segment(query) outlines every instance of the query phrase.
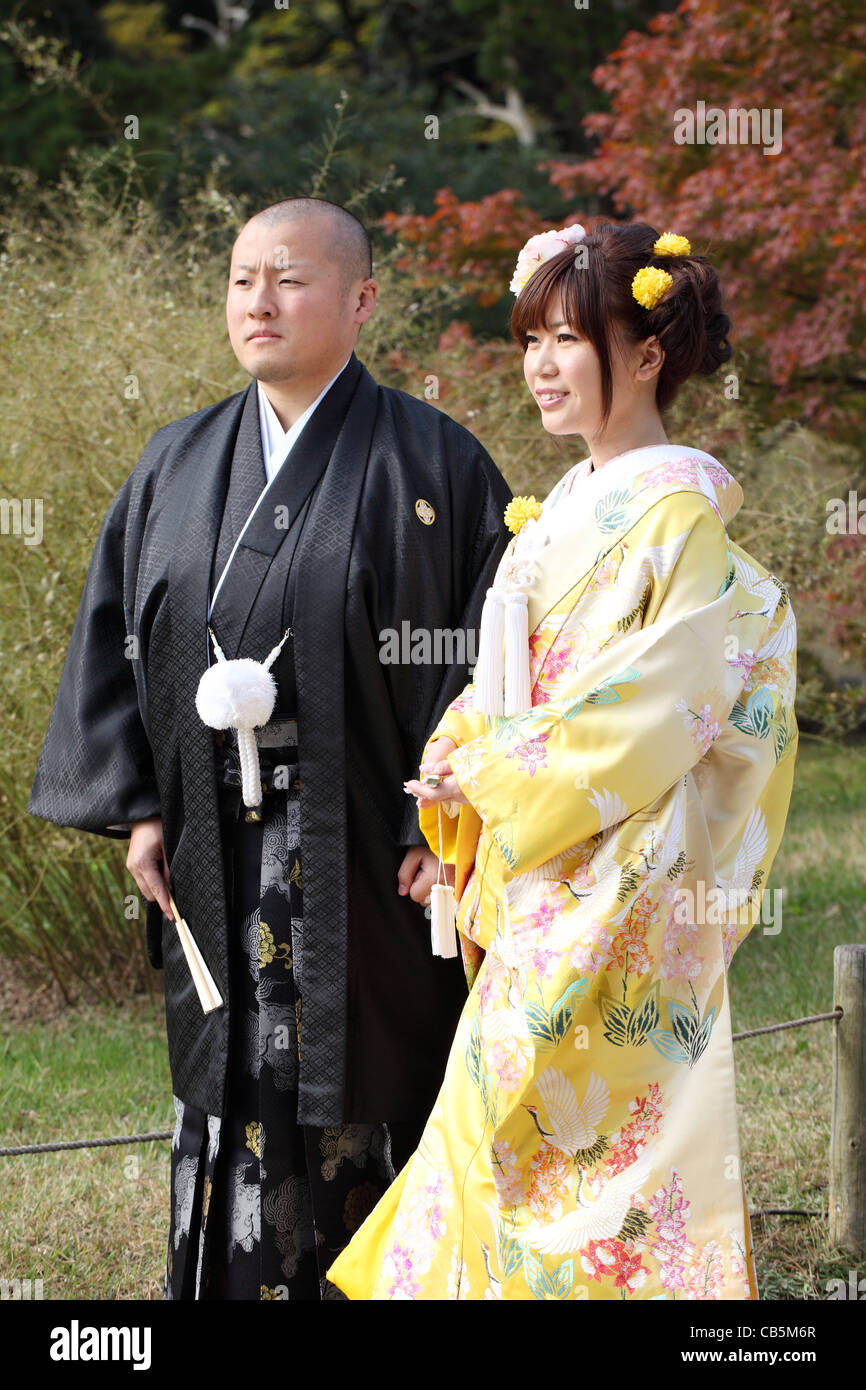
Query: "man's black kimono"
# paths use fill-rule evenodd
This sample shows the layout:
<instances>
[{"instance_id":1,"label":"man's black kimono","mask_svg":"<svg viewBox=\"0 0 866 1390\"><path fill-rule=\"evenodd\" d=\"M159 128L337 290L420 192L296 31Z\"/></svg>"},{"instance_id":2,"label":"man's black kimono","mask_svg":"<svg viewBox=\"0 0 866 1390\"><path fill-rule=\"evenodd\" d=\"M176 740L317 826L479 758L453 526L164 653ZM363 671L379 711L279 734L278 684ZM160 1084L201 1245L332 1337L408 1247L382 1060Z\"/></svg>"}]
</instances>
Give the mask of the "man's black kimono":
<instances>
[{"instance_id":1,"label":"man's black kimono","mask_svg":"<svg viewBox=\"0 0 866 1390\"><path fill-rule=\"evenodd\" d=\"M421 843L414 803L402 790L440 713L468 679L466 666L382 663L380 634L386 629L474 629L506 539L501 518L511 492L474 436L431 406L399 391L380 387L354 356L309 420L242 541L214 608L212 623L225 655L263 659L290 625L294 633L273 670L280 691L275 716L297 717L300 761L300 832L304 885L303 1029L298 1090L298 1122L314 1126L391 1121L421 1126L435 1098L465 988L459 963L433 958L423 908L397 893L397 871L407 846ZM130 822L161 814L173 894L226 1001L231 861L218 818L214 737L195 711L196 686L209 660L207 609L216 576L265 480L254 382L248 389L157 431L109 509L93 555L28 809L47 820L106 835L123 835ZM231 1017L228 1006L204 1016L174 927L152 904L147 911L147 947L153 964L164 963L167 1026L173 1089L179 1099L214 1116L224 1115Z\"/></svg>"}]
</instances>

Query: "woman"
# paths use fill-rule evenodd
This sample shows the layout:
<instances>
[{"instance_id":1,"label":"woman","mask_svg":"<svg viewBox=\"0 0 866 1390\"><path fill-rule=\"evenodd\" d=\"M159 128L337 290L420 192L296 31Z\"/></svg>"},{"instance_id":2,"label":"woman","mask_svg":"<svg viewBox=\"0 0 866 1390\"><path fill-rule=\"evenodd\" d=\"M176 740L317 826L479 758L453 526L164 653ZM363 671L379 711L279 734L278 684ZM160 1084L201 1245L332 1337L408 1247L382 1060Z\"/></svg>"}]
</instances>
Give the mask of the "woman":
<instances>
[{"instance_id":1,"label":"woman","mask_svg":"<svg viewBox=\"0 0 866 1390\"><path fill-rule=\"evenodd\" d=\"M694 373L713 373L731 355L717 274L685 239L638 224L533 237L518 261L512 329L524 349L524 373L549 433L582 435L591 453L560 480L537 514L530 498L510 505L518 531L486 600L475 680L447 710L425 751L421 781L410 782L430 845L455 866L459 932L471 985L442 1087L417 1151L328 1274L352 1298L746 1299L757 1296L739 1155L727 970L734 951L754 923L788 810L797 734L793 715L795 624L785 589L727 537L726 526L743 500L738 482L708 453L669 445L661 418L680 384Z\"/></svg>"}]
</instances>

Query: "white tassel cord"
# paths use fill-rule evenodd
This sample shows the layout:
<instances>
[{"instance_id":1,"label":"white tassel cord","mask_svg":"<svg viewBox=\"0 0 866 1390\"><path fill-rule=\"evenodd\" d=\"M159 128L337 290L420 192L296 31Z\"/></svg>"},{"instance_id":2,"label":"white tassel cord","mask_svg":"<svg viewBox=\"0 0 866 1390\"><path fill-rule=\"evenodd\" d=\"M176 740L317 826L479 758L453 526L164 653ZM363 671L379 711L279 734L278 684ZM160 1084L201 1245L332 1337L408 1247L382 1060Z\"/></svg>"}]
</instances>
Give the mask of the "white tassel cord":
<instances>
[{"instance_id":1,"label":"white tassel cord","mask_svg":"<svg viewBox=\"0 0 866 1390\"><path fill-rule=\"evenodd\" d=\"M456 903L453 888L446 882L440 882L439 878L444 878L444 864L442 858L442 806L440 802L438 810L439 848L439 866L436 883L431 887L431 945L433 954L443 958L454 958L458 955L456 924Z\"/></svg>"},{"instance_id":2,"label":"white tassel cord","mask_svg":"<svg viewBox=\"0 0 866 1390\"><path fill-rule=\"evenodd\" d=\"M475 692L474 701L476 709L481 713L489 715L501 715L503 711L504 644L505 604L506 590L494 587L488 589L482 613L479 641L479 653L474 678Z\"/></svg>"},{"instance_id":3,"label":"white tassel cord","mask_svg":"<svg viewBox=\"0 0 866 1390\"><path fill-rule=\"evenodd\" d=\"M530 708L528 609L528 598L525 592L513 592L508 594L505 606L504 640L505 654L505 680L504 713L507 718L526 711Z\"/></svg>"}]
</instances>

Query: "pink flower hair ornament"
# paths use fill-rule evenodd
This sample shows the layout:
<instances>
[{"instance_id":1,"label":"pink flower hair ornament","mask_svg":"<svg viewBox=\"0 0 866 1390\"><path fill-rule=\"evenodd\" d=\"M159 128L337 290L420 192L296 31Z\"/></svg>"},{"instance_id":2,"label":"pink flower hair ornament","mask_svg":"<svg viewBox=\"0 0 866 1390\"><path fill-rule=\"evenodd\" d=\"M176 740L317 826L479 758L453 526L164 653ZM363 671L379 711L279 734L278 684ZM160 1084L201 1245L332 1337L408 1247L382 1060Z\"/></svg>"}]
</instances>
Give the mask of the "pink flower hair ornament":
<instances>
[{"instance_id":1,"label":"pink flower hair ornament","mask_svg":"<svg viewBox=\"0 0 866 1390\"><path fill-rule=\"evenodd\" d=\"M517 296L539 266L561 252L567 247L577 244L585 239L586 231L579 223L557 230L553 230L536 234L529 239L519 253L509 289Z\"/></svg>"}]
</instances>

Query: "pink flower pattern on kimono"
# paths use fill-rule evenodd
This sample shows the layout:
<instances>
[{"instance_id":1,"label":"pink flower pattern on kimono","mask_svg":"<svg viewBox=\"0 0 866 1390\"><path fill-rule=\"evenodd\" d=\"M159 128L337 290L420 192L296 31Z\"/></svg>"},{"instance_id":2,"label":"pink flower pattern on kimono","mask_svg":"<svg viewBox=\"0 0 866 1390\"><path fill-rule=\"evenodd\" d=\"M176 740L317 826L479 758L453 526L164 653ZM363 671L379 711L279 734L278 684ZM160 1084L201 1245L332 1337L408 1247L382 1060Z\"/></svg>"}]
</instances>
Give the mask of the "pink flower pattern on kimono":
<instances>
[{"instance_id":1,"label":"pink flower pattern on kimono","mask_svg":"<svg viewBox=\"0 0 866 1390\"><path fill-rule=\"evenodd\" d=\"M512 1036L494 1041L484 1047L484 1058L491 1071L495 1075L500 1087L507 1092L519 1091L533 1058L533 1050L529 1041Z\"/></svg>"},{"instance_id":2,"label":"pink flower pattern on kimono","mask_svg":"<svg viewBox=\"0 0 866 1390\"><path fill-rule=\"evenodd\" d=\"M723 733L720 724L712 718L712 710L709 704L703 704L698 712L692 711L683 700L679 700L676 706L677 711L686 715L684 723L701 755L705 755L714 741Z\"/></svg>"},{"instance_id":3,"label":"pink flower pattern on kimono","mask_svg":"<svg viewBox=\"0 0 866 1390\"><path fill-rule=\"evenodd\" d=\"M581 974L594 974L607 965L613 944L613 936L605 926L598 925L588 941L582 938L573 944L569 957L570 964ZM596 924L590 924L590 931Z\"/></svg>"},{"instance_id":4,"label":"pink flower pattern on kimono","mask_svg":"<svg viewBox=\"0 0 866 1390\"><path fill-rule=\"evenodd\" d=\"M394 1226L394 1237L386 1248L382 1264L382 1272L388 1297L396 1300L417 1299L422 1287L416 1278L428 1271L432 1263L435 1247L446 1231L446 1210L454 1203L450 1191L451 1175L439 1172L415 1189Z\"/></svg>"},{"instance_id":5,"label":"pink flower pattern on kimono","mask_svg":"<svg viewBox=\"0 0 866 1390\"><path fill-rule=\"evenodd\" d=\"M648 894L644 892L636 899L629 912L624 926L614 939L611 950L612 958L607 967L609 971L618 967L628 975L642 976L652 968L653 957L647 945L646 936L654 915L654 907Z\"/></svg>"},{"instance_id":6,"label":"pink flower pattern on kimono","mask_svg":"<svg viewBox=\"0 0 866 1390\"><path fill-rule=\"evenodd\" d=\"M590 1280L596 1280L600 1283L603 1278L609 1277L616 1258L616 1242L611 1239L602 1241L589 1241L581 1255L581 1265L584 1272L588 1275Z\"/></svg>"},{"instance_id":7,"label":"pink flower pattern on kimono","mask_svg":"<svg viewBox=\"0 0 866 1390\"><path fill-rule=\"evenodd\" d=\"M543 663L546 652L546 640L542 631L537 631L529 637L529 672L530 688L534 687L538 678L540 669ZM537 703L534 691L533 693L533 704Z\"/></svg>"},{"instance_id":8,"label":"pink flower pattern on kimono","mask_svg":"<svg viewBox=\"0 0 866 1390\"><path fill-rule=\"evenodd\" d=\"M743 678L744 683L748 681L752 670L757 658L756 653L750 649L744 652L739 653L733 658L728 659L728 664L734 669L740 672Z\"/></svg>"},{"instance_id":9,"label":"pink flower pattern on kimono","mask_svg":"<svg viewBox=\"0 0 866 1390\"><path fill-rule=\"evenodd\" d=\"M573 663L574 641L568 641L560 644L556 644L551 648L543 667L539 675L538 680L546 685L554 685L564 673L568 673Z\"/></svg>"},{"instance_id":10,"label":"pink flower pattern on kimono","mask_svg":"<svg viewBox=\"0 0 866 1390\"><path fill-rule=\"evenodd\" d=\"M524 1176L515 1149L504 1140L496 1140L491 1145L491 1166L499 1207L505 1209L519 1205L525 1200Z\"/></svg>"},{"instance_id":11,"label":"pink flower pattern on kimono","mask_svg":"<svg viewBox=\"0 0 866 1390\"><path fill-rule=\"evenodd\" d=\"M474 699L475 687L474 684L469 686L451 703L448 709L459 712L474 710Z\"/></svg>"},{"instance_id":12,"label":"pink flower pattern on kimono","mask_svg":"<svg viewBox=\"0 0 866 1390\"><path fill-rule=\"evenodd\" d=\"M625 1125L611 1135L611 1146L605 1166L605 1177L610 1178L634 1163L651 1138L659 1133L663 1117L663 1109L661 1092L659 1084L651 1081L646 1095L629 1102L628 1108L634 1117Z\"/></svg>"},{"instance_id":13,"label":"pink flower pattern on kimono","mask_svg":"<svg viewBox=\"0 0 866 1390\"><path fill-rule=\"evenodd\" d=\"M519 757L521 764L520 771L528 772L529 776L533 777L538 768L543 768L547 766L545 744L550 736L549 732L518 745L506 754L507 758Z\"/></svg>"},{"instance_id":14,"label":"pink flower pattern on kimono","mask_svg":"<svg viewBox=\"0 0 866 1390\"><path fill-rule=\"evenodd\" d=\"M748 1273L745 1248L742 1239L735 1231L730 1231L729 1238L731 1247L730 1264L732 1277L743 1280L744 1300L751 1300L752 1295L748 1277Z\"/></svg>"},{"instance_id":15,"label":"pink flower pattern on kimono","mask_svg":"<svg viewBox=\"0 0 866 1390\"><path fill-rule=\"evenodd\" d=\"M665 927L662 948L661 970L664 977L669 980L685 983L698 977L703 967L703 961L695 952L698 935L698 925L693 923L680 923L671 915Z\"/></svg>"},{"instance_id":16,"label":"pink flower pattern on kimono","mask_svg":"<svg viewBox=\"0 0 866 1390\"><path fill-rule=\"evenodd\" d=\"M670 1186L661 1186L650 1200L648 1209L655 1225L655 1232L652 1241L652 1253L660 1266L660 1279L665 1288L672 1292L686 1286L686 1271L691 1262L694 1246L693 1242L687 1239L685 1223L690 1213L690 1204L684 1196L681 1177L676 1169L672 1169Z\"/></svg>"},{"instance_id":17,"label":"pink flower pattern on kimono","mask_svg":"<svg viewBox=\"0 0 866 1390\"><path fill-rule=\"evenodd\" d=\"M642 1263L642 1256L646 1249L645 1243L628 1240L609 1239L602 1241L590 1241L581 1256L581 1266L590 1279L601 1280L612 1276L616 1288L627 1289L629 1293L634 1292L646 1282L649 1271Z\"/></svg>"},{"instance_id":18,"label":"pink flower pattern on kimono","mask_svg":"<svg viewBox=\"0 0 866 1390\"><path fill-rule=\"evenodd\" d=\"M725 521L715 499L707 495L698 470L698 465L710 479L715 486L725 490L732 480L731 475L718 464L702 459L695 458L672 461L653 469L653 479L665 482L679 482L696 485L705 497L720 521Z\"/></svg>"},{"instance_id":19,"label":"pink flower pattern on kimono","mask_svg":"<svg viewBox=\"0 0 866 1390\"><path fill-rule=\"evenodd\" d=\"M695 1257L687 1278L687 1298L691 1300L721 1300L724 1279L724 1258L720 1245L714 1240L710 1240Z\"/></svg>"},{"instance_id":20,"label":"pink flower pattern on kimono","mask_svg":"<svg viewBox=\"0 0 866 1390\"><path fill-rule=\"evenodd\" d=\"M422 1285L414 1279L412 1250L398 1242L394 1242L390 1248L383 1267L391 1281L387 1286L387 1298L398 1300L402 1299L413 1300L421 1293Z\"/></svg>"},{"instance_id":21,"label":"pink flower pattern on kimono","mask_svg":"<svg viewBox=\"0 0 866 1390\"><path fill-rule=\"evenodd\" d=\"M557 1220L563 1215L563 1199L569 1195L572 1164L566 1155L545 1141L536 1153L530 1163L531 1181L526 1201L531 1211L540 1220L547 1222Z\"/></svg>"},{"instance_id":22,"label":"pink flower pattern on kimono","mask_svg":"<svg viewBox=\"0 0 866 1390\"><path fill-rule=\"evenodd\" d=\"M506 1006L511 974L494 953L490 952L485 956L484 969L479 986L479 1011L482 1017L489 1014L498 1006Z\"/></svg>"},{"instance_id":23,"label":"pink flower pattern on kimono","mask_svg":"<svg viewBox=\"0 0 866 1390\"><path fill-rule=\"evenodd\" d=\"M723 955L726 967L730 967L738 942L738 925L736 920L728 920L721 925Z\"/></svg>"},{"instance_id":24,"label":"pink flower pattern on kimono","mask_svg":"<svg viewBox=\"0 0 866 1390\"><path fill-rule=\"evenodd\" d=\"M548 895L543 898L537 909L523 918L517 917L512 921L512 933L515 947L522 966L546 979L550 978L562 964L561 950L550 951L545 949L544 943L549 937L556 922L561 916L563 908L556 898Z\"/></svg>"}]
</instances>

